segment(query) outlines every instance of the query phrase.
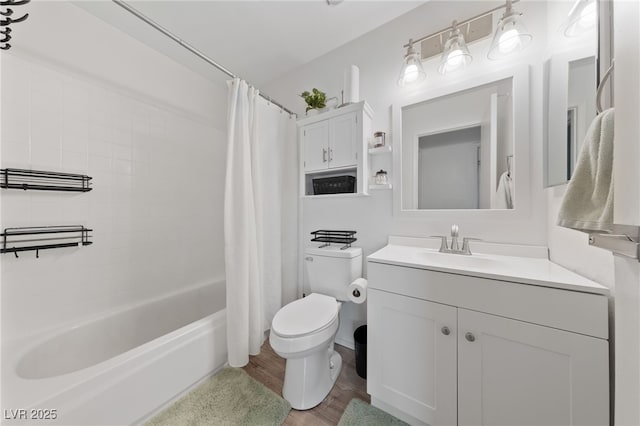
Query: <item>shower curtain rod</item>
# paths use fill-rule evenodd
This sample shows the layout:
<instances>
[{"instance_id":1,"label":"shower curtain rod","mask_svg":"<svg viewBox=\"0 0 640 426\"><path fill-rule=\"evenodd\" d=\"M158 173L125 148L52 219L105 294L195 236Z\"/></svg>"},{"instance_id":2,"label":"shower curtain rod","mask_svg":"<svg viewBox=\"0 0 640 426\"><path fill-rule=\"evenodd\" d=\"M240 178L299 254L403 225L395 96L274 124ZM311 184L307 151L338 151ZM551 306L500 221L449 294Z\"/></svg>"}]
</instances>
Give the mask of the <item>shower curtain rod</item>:
<instances>
[{"instance_id":1,"label":"shower curtain rod","mask_svg":"<svg viewBox=\"0 0 640 426\"><path fill-rule=\"evenodd\" d=\"M219 64L185 41L181 39L159 24L121 0L111 0L116 4L174 41L184 48L197 56L220 71L232 78L239 78L239 77L226 68ZM261 97L285 111L291 115L297 116L297 114L293 112L263 93L259 92Z\"/></svg>"}]
</instances>

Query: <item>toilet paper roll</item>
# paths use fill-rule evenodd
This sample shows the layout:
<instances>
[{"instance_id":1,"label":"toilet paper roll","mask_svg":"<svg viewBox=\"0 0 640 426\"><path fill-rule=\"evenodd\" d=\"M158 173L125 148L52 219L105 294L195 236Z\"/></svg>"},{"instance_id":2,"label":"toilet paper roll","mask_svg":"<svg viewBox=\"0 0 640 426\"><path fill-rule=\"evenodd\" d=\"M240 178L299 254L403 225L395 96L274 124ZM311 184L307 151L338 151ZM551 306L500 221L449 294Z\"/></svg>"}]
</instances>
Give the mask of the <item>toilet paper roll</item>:
<instances>
[{"instance_id":1,"label":"toilet paper roll","mask_svg":"<svg viewBox=\"0 0 640 426\"><path fill-rule=\"evenodd\" d=\"M345 69L344 74L344 83L343 87L344 91L344 103L354 103L359 101L359 69L356 65L352 65Z\"/></svg>"},{"instance_id":2,"label":"toilet paper roll","mask_svg":"<svg viewBox=\"0 0 640 426\"><path fill-rule=\"evenodd\" d=\"M349 300L357 304L361 304L366 300L367 296L367 289L368 283L366 279L362 278L358 278L349 285L347 290L348 292L348 296Z\"/></svg>"}]
</instances>

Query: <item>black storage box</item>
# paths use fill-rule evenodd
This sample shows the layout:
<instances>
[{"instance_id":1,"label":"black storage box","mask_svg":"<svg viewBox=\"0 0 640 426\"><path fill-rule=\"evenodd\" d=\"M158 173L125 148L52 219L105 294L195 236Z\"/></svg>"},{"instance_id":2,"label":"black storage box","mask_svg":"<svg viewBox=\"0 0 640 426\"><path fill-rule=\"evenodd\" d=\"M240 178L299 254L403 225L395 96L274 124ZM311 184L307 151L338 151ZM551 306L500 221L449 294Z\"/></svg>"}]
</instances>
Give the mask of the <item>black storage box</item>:
<instances>
[{"instance_id":1,"label":"black storage box","mask_svg":"<svg viewBox=\"0 0 640 426\"><path fill-rule=\"evenodd\" d=\"M346 193L355 193L356 178L353 176L346 175L342 176L338 176L322 178L313 178L313 187L314 195L316 195Z\"/></svg>"}]
</instances>

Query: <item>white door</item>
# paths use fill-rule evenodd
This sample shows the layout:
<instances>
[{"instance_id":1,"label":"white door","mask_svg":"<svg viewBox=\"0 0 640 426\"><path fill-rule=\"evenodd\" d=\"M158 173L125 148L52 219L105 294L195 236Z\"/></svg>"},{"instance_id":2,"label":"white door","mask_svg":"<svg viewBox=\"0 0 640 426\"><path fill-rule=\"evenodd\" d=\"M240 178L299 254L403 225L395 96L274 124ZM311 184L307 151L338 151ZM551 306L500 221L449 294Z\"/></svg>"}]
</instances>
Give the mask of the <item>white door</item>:
<instances>
[{"instance_id":1,"label":"white door","mask_svg":"<svg viewBox=\"0 0 640 426\"><path fill-rule=\"evenodd\" d=\"M456 308L413 298L371 289L368 294L368 364L367 391L374 397L406 413L431 425L453 425L457 424L456 365Z\"/></svg>"},{"instance_id":2,"label":"white door","mask_svg":"<svg viewBox=\"0 0 640 426\"><path fill-rule=\"evenodd\" d=\"M353 112L331 119L330 122L329 152L329 167L334 168L352 166L357 165L357 150L356 146L357 126L357 113Z\"/></svg>"},{"instance_id":3,"label":"white door","mask_svg":"<svg viewBox=\"0 0 640 426\"><path fill-rule=\"evenodd\" d=\"M535 426L609 425L609 384L608 341L551 328L458 308L458 418L460 426L473 425Z\"/></svg>"},{"instance_id":4,"label":"white door","mask_svg":"<svg viewBox=\"0 0 640 426\"><path fill-rule=\"evenodd\" d=\"M324 170L328 168L329 154L328 148L329 134L329 121L325 120L303 127L302 130L302 140L304 156L304 168L305 172L312 171Z\"/></svg>"}]
</instances>

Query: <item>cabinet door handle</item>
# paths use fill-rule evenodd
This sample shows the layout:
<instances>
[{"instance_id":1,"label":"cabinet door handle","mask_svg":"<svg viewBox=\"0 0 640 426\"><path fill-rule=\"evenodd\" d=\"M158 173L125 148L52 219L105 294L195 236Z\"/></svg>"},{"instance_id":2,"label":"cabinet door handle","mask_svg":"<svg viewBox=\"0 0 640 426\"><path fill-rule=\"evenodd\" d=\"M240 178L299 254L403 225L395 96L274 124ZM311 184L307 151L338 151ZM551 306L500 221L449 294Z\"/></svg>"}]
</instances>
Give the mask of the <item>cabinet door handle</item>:
<instances>
[{"instance_id":1,"label":"cabinet door handle","mask_svg":"<svg viewBox=\"0 0 640 426\"><path fill-rule=\"evenodd\" d=\"M329 150L329 161L333 161L333 150L331 147Z\"/></svg>"},{"instance_id":2,"label":"cabinet door handle","mask_svg":"<svg viewBox=\"0 0 640 426\"><path fill-rule=\"evenodd\" d=\"M475 341L475 337L473 333L469 332L468 331L465 335L466 340L470 342L474 342Z\"/></svg>"},{"instance_id":3,"label":"cabinet door handle","mask_svg":"<svg viewBox=\"0 0 640 426\"><path fill-rule=\"evenodd\" d=\"M323 162L327 162L327 150L323 148Z\"/></svg>"},{"instance_id":4,"label":"cabinet door handle","mask_svg":"<svg viewBox=\"0 0 640 426\"><path fill-rule=\"evenodd\" d=\"M450 330L447 326L443 326L441 329L442 334L446 336L448 336L450 334Z\"/></svg>"}]
</instances>

